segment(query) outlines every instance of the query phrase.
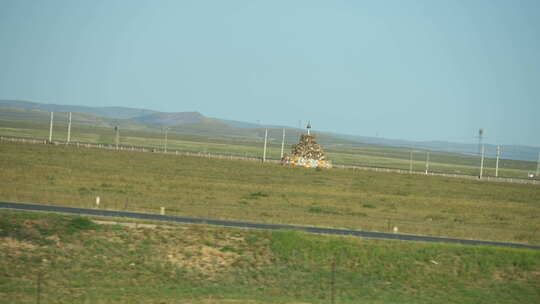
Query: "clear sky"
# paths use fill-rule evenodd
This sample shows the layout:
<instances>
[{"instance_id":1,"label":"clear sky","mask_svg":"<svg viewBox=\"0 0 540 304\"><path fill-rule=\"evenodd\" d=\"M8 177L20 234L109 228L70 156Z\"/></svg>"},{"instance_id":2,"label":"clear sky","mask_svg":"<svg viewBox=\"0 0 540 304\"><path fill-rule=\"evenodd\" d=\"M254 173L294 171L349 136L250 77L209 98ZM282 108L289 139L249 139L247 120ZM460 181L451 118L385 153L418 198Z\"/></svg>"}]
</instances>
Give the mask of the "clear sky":
<instances>
[{"instance_id":1,"label":"clear sky","mask_svg":"<svg viewBox=\"0 0 540 304\"><path fill-rule=\"evenodd\" d=\"M210 117L293 126L311 119L314 129L358 135L415 140L439 140L474 143L479 128L485 128L485 143L540 145L540 0L435 0L263 1L216 1L58 0L0 0L0 99L18 99L47 103L82 105L139 107L168 112L197 111Z\"/></svg>"}]
</instances>

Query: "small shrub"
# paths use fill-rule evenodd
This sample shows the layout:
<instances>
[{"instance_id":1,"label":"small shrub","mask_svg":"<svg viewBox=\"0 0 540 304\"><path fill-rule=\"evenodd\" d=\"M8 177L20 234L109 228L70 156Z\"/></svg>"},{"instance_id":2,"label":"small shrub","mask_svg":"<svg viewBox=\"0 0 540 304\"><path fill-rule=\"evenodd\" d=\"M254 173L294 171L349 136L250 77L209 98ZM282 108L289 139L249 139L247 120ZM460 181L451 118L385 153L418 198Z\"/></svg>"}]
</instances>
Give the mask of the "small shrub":
<instances>
[{"instance_id":1,"label":"small shrub","mask_svg":"<svg viewBox=\"0 0 540 304\"><path fill-rule=\"evenodd\" d=\"M90 190L85 187L80 187L78 190L79 194L82 195L86 195L90 193Z\"/></svg>"},{"instance_id":2,"label":"small shrub","mask_svg":"<svg viewBox=\"0 0 540 304\"><path fill-rule=\"evenodd\" d=\"M332 209L315 206L314 207L310 207L307 211L311 213L323 214L327 214L338 215L342 213L337 210L334 210Z\"/></svg>"},{"instance_id":3,"label":"small shrub","mask_svg":"<svg viewBox=\"0 0 540 304\"><path fill-rule=\"evenodd\" d=\"M429 215L425 216L425 220L430 221L439 221L446 220L447 218L447 217L440 215L434 214Z\"/></svg>"},{"instance_id":4,"label":"small shrub","mask_svg":"<svg viewBox=\"0 0 540 304\"><path fill-rule=\"evenodd\" d=\"M260 192L255 192L248 195L248 198L253 199L257 199L261 197L268 197L269 195L269 194L262 192L258 191Z\"/></svg>"},{"instance_id":5,"label":"small shrub","mask_svg":"<svg viewBox=\"0 0 540 304\"><path fill-rule=\"evenodd\" d=\"M0 236L7 236L13 233L21 228L21 226L19 223L13 222L7 219L2 218L0 221Z\"/></svg>"},{"instance_id":6,"label":"small shrub","mask_svg":"<svg viewBox=\"0 0 540 304\"><path fill-rule=\"evenodd\" d=\"M217 244L209 240L204 240L203 243L205 246L217 248L220 247Z\"/></svg>"},{"instance_id":7,"label":"small shrub","mask_svg":"<svg viewBox=\"0 0 540 304\"><path fill-rule=\"evenodd\" d=\"M222 253L223 252L226 252L241 253L241 251L231 246L227 245L221 248Z\"/></svg>"},{"instance_id":8,"label":"small shrub","mask_svg":"<svg viewBox=\"0 0 540 304\"><path fill-rule=\"evenodd\" d=\"M252 245L256 243L260 240L260 235L257 233L250 233L245 236L245 240L248 245Z\"/></svg>"},{"instance_id":9,"label":"small shrub","mask_svg":"<svg viewBox=\"0 0 540 304\"><path fill-rule=\"evenodd\" d=\"M82 230L95 230L99 228L99 225L93 222L89 219L85 217L77 217L73 219L68 223L67 227L68 231L73 232L79 231Z\"/></svg>"},{"instance_id":10,"label":"small shrub","mask_svg":"<svg viewBox=\"0 0 540 304\"><path fill-rule=\"evenodd\" d=\"M321 207L310 207L308 210L308 212L313 213L323 213L323 211Z\"/></svg>"},{"instance_id":11,"label":"small shrub","mask_svg":"<svg viewBox=\"0 0 540 304\"><path fill-rule=\"evenodd\" d=\"M397 191L393 194L400 196L409 196L410 194L410 193L400 190Z\"/></svg>"}]
</instances>

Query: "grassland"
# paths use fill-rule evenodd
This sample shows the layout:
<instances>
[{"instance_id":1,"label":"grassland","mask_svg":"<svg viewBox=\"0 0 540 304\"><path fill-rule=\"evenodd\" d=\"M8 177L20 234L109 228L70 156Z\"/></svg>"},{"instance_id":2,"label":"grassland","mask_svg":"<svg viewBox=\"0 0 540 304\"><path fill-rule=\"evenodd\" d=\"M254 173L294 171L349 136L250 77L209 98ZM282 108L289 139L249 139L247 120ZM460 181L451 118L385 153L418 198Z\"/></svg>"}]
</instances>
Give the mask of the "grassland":
<instances>
[{"instance_id":1,"label":"grassland","mask_svg":"<svg viewBox=\"0 0 540 304\"><path fill-rule=\"evenodd\" d=\"M154 228L133 228L117 225L99 225L85 218L60 215L51 215L0 210L0 303L191 303L195 304L238 303L461 303L538 303L540 299L540 251L534 250L368 240L303 234L295 232L269 232L219 228L195 225L189 226L158 226Z\"/></svg>"},{"instance_id":2,"label":"grassland","mask_svg":"<svg viewBox=\"0 0 540 304\"><path fill-rule=\"evenodd\" d=\"M307 225L375 231L391 231L395 226L403 233L534 244L540 243L540 186L487 182L452 178L339 169L319 170L281 167L275 164L146 153L80 148L64 146L5 143L0 144L0 200L94 208L96 195L101 197L100 208L158 213L162 205L168 214L176 215L273 223Z\"/></svg>"},{"instance_id":3,"label":"grassland","mask_svg":"<svg viewBox=\"0 0 540 304\"><path fill-rule=\"evenodd\" d=\"M208 136L188 134L196 131L186 127L177 127L168 134L167 146L169 150L211 153L261 158L264 134L263 129L251 129L242 133L245 137ZM355 143L329 136L321 135L319 140L324 146L330 159L336 164L342 164L386 168L395 168L409 170L411 164L410 159L410 149L390 147ZM456 174L478 175L480 160L477 156L468 156L455 153L450 153L430 151L430 158L429 171ZM160 149L164 149L164 134L160 131L159 127L147 125L143 126L137 125L121 127L120 144L128 146L139 146ZM32 138L47 139L49 127L47 123L43 122L0 120L0 135ZM106 144L113 144L115 140L113 128L96 127L85 125L74 125L72 129L72 141ZM503 177L526 178L528 172L536 171L536 164L532 162L504 159L500 160L498 176ZM270 137L267 158L279 159L281 150L281 130L270 130ZM424 172L426 166L426 151L413 152L412 170ZM67 125L62 123L56 123L54 127L54 140L65 141L67 134ZM485 161L484 176L495 176L495 159L487 157ZM298 131L287 132L285 153L289 152L291 145L298 141Z\"/></svg>"}]
</instances>

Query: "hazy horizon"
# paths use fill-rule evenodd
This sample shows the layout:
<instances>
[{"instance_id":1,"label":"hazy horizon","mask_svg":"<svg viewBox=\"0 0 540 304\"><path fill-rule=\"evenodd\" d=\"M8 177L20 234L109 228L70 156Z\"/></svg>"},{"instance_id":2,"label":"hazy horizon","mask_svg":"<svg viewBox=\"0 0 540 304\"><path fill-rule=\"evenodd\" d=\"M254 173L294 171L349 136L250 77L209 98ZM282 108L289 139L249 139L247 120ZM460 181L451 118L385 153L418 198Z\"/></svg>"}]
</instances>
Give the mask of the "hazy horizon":
<instances>
[{"instance_id":1,"label":"hazy horizon","mask_svg":"<svg viewBox=\"0 0 540 304\"><path fill-rule=\"evenodd\" d=\"M522 145L540 147L538 120L540 109L540 1L335 1L264 2L260 1L48 1L44 2L0 0L0 99L24 100L41 103L95 106L119 106L169 112L197 111L206 116L255 123L296 127L310 120L316 130L362 136L421 141L442 141L475 144L479 128L484 128L485 143Z\"/></svg>"}]
</instances>

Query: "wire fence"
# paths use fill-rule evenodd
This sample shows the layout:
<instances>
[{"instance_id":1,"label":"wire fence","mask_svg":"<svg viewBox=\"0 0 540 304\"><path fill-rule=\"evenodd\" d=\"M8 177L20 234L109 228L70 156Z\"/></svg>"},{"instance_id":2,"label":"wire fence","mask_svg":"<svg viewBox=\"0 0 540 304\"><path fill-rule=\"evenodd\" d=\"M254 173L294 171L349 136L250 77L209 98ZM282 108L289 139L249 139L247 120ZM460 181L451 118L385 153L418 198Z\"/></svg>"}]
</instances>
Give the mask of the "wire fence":
<instances>
[{"instance_id":1,"label":"wire fence","mask_svg":"<svg viewBox=\"0 0 540 304\"><path fill-rule=\"evenodd\" d=\"M6 136L0 136L0 142L12 142L36 144L49 144L58 146L60 145L71 146L79 148L95 148L122 151L131 151L163 154L222 159L250 161L262 162L263 157L252 157L229 154L202 152L197 152L174 149L164 149L130 145L105 144L73 141L72 142L60 141L51 141L40 139ZM394 173L449 177L452 178L461 178L473 180L480 180L485 181L540 185L540 180L519 178L489 176L485 175L481 177L477 175L457 174L448 173L425 170L405 169L389 168L370 166L364 166L344 164L334 164L333 167L342 169L359 170ZM280 160L266 157L263 162L280 163Z\"/></svg>"},{"instance_id":2,"label":"wire fence","mask_svg":"<svg viewBox=\"0 0 540 304\"><path fill-rule=\"evenodd\" d=\"M374 278L373 274L351 271L351 264L358 263L358 258L349 256L346 251L336 249L328 252L316 263L305 259L305 253L300 250L292 250L288 257L275 258L270 262L263 262L267 257L256 251L252 253L243 253L237 260L257 261L252 263L260 263L257 268L246 266L247 263L237 262L238 266L229 266L231 270L221 270L216 276L226 285L249 289L253 289L254 285L258 285L257 293L260 297L270 299L276 297L276 289L283 296L293 299L297 298L308 299L310 303L327 303L334 304L344 302L350 303L351 299L357 299L370 296L363 294L367 288L358 291L358 284L370 280L370 285L387 285ZM100 303L108 295L99 295L111 293L112 288L98 283L91 270L83 269L76 269L76 262L72 261L61 270L45 263L29 274L22 285L26 292L29 303L65 303L76 300L82 300L86 303L96 300ZM188 290L195 290L201 286L215 284L209 275L185 266L178 266L156 261L151 259L146 259L139 265L131 265L131 273L142 267L160 270L166 267L173 275L162 275L145 273L146 277L139 278L131 277L132 284L143 284L141 279L154 279L159 276L160 282L169 286L182 285ZM185 300L190 298L194 300L208 297L202 293L183 291L179 288L178 298ZM133 297L132 291L122 289L114 290L115 294L129 297ZM80 282L73 282L63 279L63 277L73 277L75 272ZM63 258L68 261L76 258L71 255Z\"/></svg>"}]
</instances>

